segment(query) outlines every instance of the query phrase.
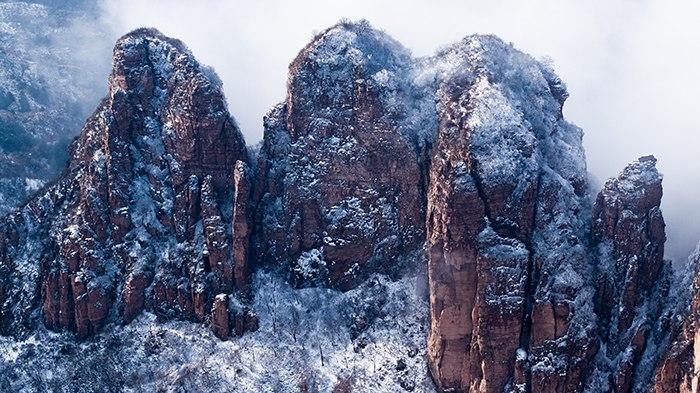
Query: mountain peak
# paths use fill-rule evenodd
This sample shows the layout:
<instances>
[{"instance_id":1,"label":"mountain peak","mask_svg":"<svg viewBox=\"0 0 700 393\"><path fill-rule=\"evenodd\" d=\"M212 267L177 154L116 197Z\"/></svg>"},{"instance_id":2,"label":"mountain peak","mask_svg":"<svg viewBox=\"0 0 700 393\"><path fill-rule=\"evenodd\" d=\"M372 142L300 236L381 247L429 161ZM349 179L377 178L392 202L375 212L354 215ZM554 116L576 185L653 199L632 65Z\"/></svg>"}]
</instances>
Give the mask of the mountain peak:
<instances>
[{"instance_id":1,"label":"mountain peak","mask_svg":"<svg viewBox=\"0 0 700 393\"><path fill-rule=\"evenodd\" d=\"M581 130L565 120L561 109L568 93L551 68L492 35L472 35L428 58L416 59L401 45L365 21L341 22L317 35L290 64L287 97L264 118L265 136L253 171L243 137L227 109L218 77L198 62L184 44L153 29L138 29L118 39L108 93L74 145L70 169L15 213L0 221L0 333L21 336L41 325L85 338L107 326L107 337L140 333L164 320L181 319L208 324L220 340L260 327L260 331L227 347L237 355L219 356L212 346L164 361L159 333L146 348L134 339L82 346L80 351L117 346L134 355L149 377L151 367L166 367L176 383L187 382L169 368L176 361L178 370L210 370L206 361L189 367L199 355L215 360L216 369L236 367L205 382L219 391L272 386L277 390L408 390L592 392L646 390L660 361L673 365L660 375L675 390L677 371L689 362L695 325L672 322L700 309L699 295L674 294L670 262L664 260L665 226L660 207L662 190L654 156L640 157L607 183L591 207ZM161 330L189 341L192 325L172 324ZM212 343L205 333L187 344ZM333 287L341 291L309 288L297 291L299 286ZM255 280L250 280L251 259L256 258ZM137 318L145 310L156 317ZM262 325L251 308L261 311ZM166 349L180 352L182 343Z\"/></svg>"},{"instance_id":2,"label":"mountain peak","mask_svg":"<svg viewBox=\"0 0 700 393\"><path fill-rule=\"evenodd\" d=\"M640 183L651 183L659 181L662 179L662 175L658 171L656 167L657 159L652 155L647 155L639 158L626 166L623 170L620 176L620 180L625 180Z\"/></svg>"},{"instance_id":3,"label":"mountain peak","mask_svg":"<svg viewBox=\"0 0 700 393\"><path fill-rule=\"evenodd\" d=\"M357 21L342 21L316 35L313 39L297 56L290 66L290 70L296 69L302 63L310 61L320 64L344 64L363 65L368 73L375 72L383 68L393 68L399 65L404 65L409 61L410 53L405 47L382 31L374 28L365 20Z\"/></svg>"},{"instance_id":4,"label":"mountain peak","mask_svg":"<svg viewBox=\"0 0 700 393\"><path fill-rule=\"evenodd\" d=\"M164 318L208 320L214 295L245 292L248 237L247 210L249 192L247 171L248 155L243 136L228 112L222 90L180 41L166 37L152 29L139 29L121 38L115 46L113 71L110 77L110 92L87 122L80 137L73 143L70 170L31 201L17 216L31 210L31 219L5 222L1 254L11 265L10 270L21 274L23 267L15 265L24 260L28 252L36 253L42 260L37 274L23 277L31 283L22 288L14 288L4 295L17 303L9 312L16 313L19 324L0 326L4 332L20 334L33 324L26 304L42 304L45 325L51 329L75 331L80 338L97 332L108 320L129 321L146 308ZM218 321L235 310L222 310L220 304L216 311ZM234 205L245 213L234 214ZM109 311L119 307L118 317ZM224 338L229 334L218 330L217 334Z\"/></svg>"},{"instance_id":5,"label":"mountain peak","mask_svg":"<svg viewBox=\"0 0 700 393\"><path fill-rule=\"evenodd\" d=\"M658 171L656 167L656 158L650 155L641 157L627 165L617 177L609 179L605 184L599 198L605 198L607 205L618 204L627 209L631 209L637 212L641 212L645 211L651 207L660 205L662 196L662 181L663 177Z\"/></svg>"}]
</instances>

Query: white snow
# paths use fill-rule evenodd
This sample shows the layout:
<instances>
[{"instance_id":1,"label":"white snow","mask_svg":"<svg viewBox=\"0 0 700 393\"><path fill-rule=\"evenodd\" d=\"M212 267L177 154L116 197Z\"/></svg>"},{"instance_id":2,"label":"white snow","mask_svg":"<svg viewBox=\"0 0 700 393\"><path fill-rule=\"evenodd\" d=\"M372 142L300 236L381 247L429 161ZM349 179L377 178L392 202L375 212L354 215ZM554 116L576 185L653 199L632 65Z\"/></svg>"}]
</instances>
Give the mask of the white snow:
<instances>
[{"instance_id":1,"label":"white snow","mask_svg":"<svg viewBox=\"0 0 700 393\"><path fill-rule=\"evenodd\" d=\"M45 181L40 179L32 178L25 178L25 188L27 192L32 192L36 191L40 189L45 185Z\"/></svg>"},{"instance_id":2,"label":"white snow","mask_svg":"<svg viewBox=\"0 0 700 393\"><path fill-rule=\"evenodd\" d=\"M346 293L322 288L294 289L273 274L258 272L254 278L254 293L258 294L252 307L260 314L261 325L259 331L223 342L215 338L205 325L187 322L158 322L153 314L145 313L128 325L109 326L94 339L77 345L69 334L58 334L41 330L22 342L0 337L0 385L10 390L31 392L52 391L106 390L119 385L123 391L160 391L259 392L294 392L304 384L314 391L330 391L340 384L350 384L353 392L402 392L408 387L418 392L435 392L425 364L425 339L427 331L427 304L416 292L416 277L409 277L393 282L381 276L374 276L368 283ZM397 369L399 359L406 365L405 371ZM363 319L366 323L364 330L357 329Z\"/></svg>"}]
</instances>

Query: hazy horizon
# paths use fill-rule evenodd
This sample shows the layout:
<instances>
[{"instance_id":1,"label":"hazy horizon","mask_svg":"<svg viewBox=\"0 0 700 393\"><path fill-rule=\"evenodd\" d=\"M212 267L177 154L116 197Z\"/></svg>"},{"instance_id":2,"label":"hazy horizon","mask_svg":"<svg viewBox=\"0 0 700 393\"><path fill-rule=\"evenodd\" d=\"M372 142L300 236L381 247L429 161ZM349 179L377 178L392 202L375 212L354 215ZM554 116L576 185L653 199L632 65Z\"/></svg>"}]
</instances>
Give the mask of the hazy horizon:
<instances>
[{"instance_id":1,"label":"hazy horizon","mask_svg":"<svg viewBox=\"0 0 700 393\"><path fill-rule=\"evenodd\" d=\"M568 85L570 96L564 108L565 118L583 128L588 167L593 179L592 190L595 194L604 180L619 173L627 163L643 155L654 154L664 178L663 209L667 224L667 259L684 260L700 239L700 210L695 207L700 199L700 163L694 159L700 149L700 122L694 112L698 102L693 93L700 91L700 55L696 49L700 43L700 31L693 26L693 15L700 15L700 3L687 0L670 3L659 1L596 1L577 3L538 0L524 4L513 1L480 2L472 1L443 1L438 5L414 0L404 1L397 6L388 1L339 1L329 4L317 0L288 2L278 0L255 2L160 0L148 1L102 1L102 25L108 26L113 39L137 27L154 27L185 42L201 62L213 67L222 79L231 112L237 120L249 144L254 144L262 138L262 116L275 104L284 99L288 64L315 33L343 19L366 19L376 28L384 30L412 51L415 56L425 56L470 34L479 33L495 34L537 58L551 58L558 74ZM90 43L91 53L102 55L106 50L97 43ZM95 59L96 66L107 68L109 59Z\"/></svg>"}]
</instances>

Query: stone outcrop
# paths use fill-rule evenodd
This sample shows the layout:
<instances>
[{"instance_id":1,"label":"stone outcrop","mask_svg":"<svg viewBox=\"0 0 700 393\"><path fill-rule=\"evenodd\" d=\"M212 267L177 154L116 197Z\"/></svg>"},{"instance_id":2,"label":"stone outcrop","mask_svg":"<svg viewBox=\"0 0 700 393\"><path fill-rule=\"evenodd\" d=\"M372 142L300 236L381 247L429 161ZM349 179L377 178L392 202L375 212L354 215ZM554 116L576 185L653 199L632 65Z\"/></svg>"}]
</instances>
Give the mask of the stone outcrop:
<instances>
[{"instance_id":1,"label":"stone outcrop","mask_svg":"<svg viewBox=\"0 0 700 393\"><path fill-rule=\"evenodd\" d=\"M422 247L424 228L423 217L422 176L417 153L409 128L404 121L407 116L406 99L410 58L406 50L386 35L373 29L365 22L340 24L321 33L302 50L290 66L287 100L273 109L265 118L265 135L259 158L256 197L258 208L256 252L263 263L284 266L294 281L301 285L318 284L349 289L373 272L396 270L406 254Z\"/></svg>"},{"instance_id":2,"label":"stone outcrop","mask_svg":"<svg viewBox=\"0 0 700 393\"><path fill-rule=\"evenodd\" d=\"M680 275L664 260L665 226L661 211L662 179L651 156L640 158L607 182L592 204L582 144L582 131L562 118L567 89L551 68L492 36L473 35L427 58L415 59L396 41L363 22L345 23L326 29L301 51L290 67L287 97L264 118L265 134L255 167L250 163L242 135L227 111L219 80L212 71L198 64L183 44L151 30L140 29L118 40L108 94L71 148L72 161L64 174L26 205L0 223L0 333L20 335L35 327L40 316L47 327L88 336L108 322L129 323L146 308L162 319L177 318L209 323L215 336L223 340L259 328L256 314L249 308L251 259L282 273L298 286L319 285L348 290L376 272L397 276L414 261L427 257L430 323L427 347L428 367L438 390L454 392L696 392L699 381L700 250ZM362 331L372 322L357 318L352 324Z\"/></svg>"},{"instance_id":3,"label":"stone outcrop","mask_svg":"<svg viewBox=\"0 0 700 393\"><path fill-rule=\"evenodd\" d=\"M472 36L430 59L442 79L437 95L440 120L431 163L428 195L426 248L429 258L431 326L428 341L428 361L435 383L441 390L485 392L518 391L573 391L580 389L582 368L594 352L592 331L583 321L593 318L588 308L580 306L593 300L583 284L588 273L584 242L587 201L586 173L581 144L581 131L561 118L561 107L566 96L565 88L549 69L494 37Z\"/></svg>"},{"instance_id":4,"label":"stone outcrop","mask_svg":"<svg viewBox=\"0 0 700 393\"><path fill-rule=\"evenodd\" d=\"M230 320L228 302L228 298L226 294L220 294L215 297L212 307L211 314L211 324L212 330L217 337L223 340L226 340L231 330L230 325Z\"/></svg>"},{"instance_id":5,"label":"stone outcrop","mask_svg":"<svg viewBox=\"0 0 700 393\"><path fill-rule=\"evenodd\" d=\"M118 321L129 322L146 308L162 318L180 318L204 321L209 319L214 295L247 291L250 193L248 155L242 135L227 110L220 82L212 70L200 65L181 42L163 36L155 30L141 29L120 38L114 49L113 70L109 79L109 94L101 103L71 147L72 160L65 172L56 182L3 222L0 240L0 255L2 262L2 333L21 333L32 325L32 309L40 304L45 325L51 329L75 331L79 337L85 337L97 331L116 311ZM217 335L223 338L225 325L218 322L220 307L213 312ZM13 285L18 279L26 285Z\"/></svg>"},{"instance_id":6,"label":"stone outcrop","mask_svg":"<svg viewBox=\"0 0 700 393\"><path fill-rule=\"evenodd\" d=\"M597 275L595 302L598 329L601 337L601 356L605 357L610 368L611 390L618 392L631 392L636 371L654 322L659 318L668 290L667 279L671 271L670 262L663 259L665 236L665 226L660 207L662 192L661 177L655 167L656 159L650 155L628 165L618 177L609 180L598 195L593 210L592 233Z\"/></svg>"},{"instance_id":7,"label":"stone outcrop","mask_svg":"<svg viewBox=\"0 0 700 393\"><path fill-rule=\"evenodd\" d=\"M232 225L233 273L234 287L244 294L249 295L250 255L250 246L253 223L253 216L251 204L252 191L251 182L251 175L249 167L243 161L237 161L234 173L234 199Z\"/></svg>"}]
</instances>

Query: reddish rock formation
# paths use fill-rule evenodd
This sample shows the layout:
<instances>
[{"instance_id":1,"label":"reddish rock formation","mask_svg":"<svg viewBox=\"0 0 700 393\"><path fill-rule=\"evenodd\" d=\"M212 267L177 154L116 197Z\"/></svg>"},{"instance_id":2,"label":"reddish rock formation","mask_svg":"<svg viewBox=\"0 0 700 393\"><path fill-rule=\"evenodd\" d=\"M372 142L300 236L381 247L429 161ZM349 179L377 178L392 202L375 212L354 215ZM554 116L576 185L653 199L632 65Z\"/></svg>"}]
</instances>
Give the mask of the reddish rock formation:
<instances>
[{"instance_id":1,"label":"reddish rock formation","mask_svg":"<svg viewBox=\"0 0 700 393\"><path fill-rule=\"evenodd\" d=\"M220 294L215 297L211 310L210 321L211 328L214 334L220 339L225 340L229 338L233 332L237 337L242 335L246 332L253 332L257 330L259 323L258 316L248 308L234 301L236 299L231 299L231 295L224 294Z\"/></svg>"},{"instance_id":2,"label":"reddish rock formation","mask_svg":"<svg viewBox=\"0 0 700 393\"><path fill-rule=\"evenodd\" d=\"M442 390L491 392L504 391L560 392L593 391L638 392L650 388L657 392L694 391L695 349L697 294L690 311L686 312L691 284L683 284L669 294L672 271L670 262L663 260L664 224L660 209L662 182L653 157L643 157L626 167L619 177L609 180L599 194L592 211L591 269L581 245L586 226L579 227L578 236L568 237L586 216L571 215L568 229L561 208L573 202L571 198L562 205L562 197L577 195L561 191L561 180L555 182L545 160L535 162L539 167L539 188L535 198L518 198L518 205L503 205L510 210L536 204L532 222L521 225L499 229L490 213L504 207L489 208L488 200L508 200L495 189L484 191L479 170L490 147L505 152L508 147L491 145L484 150L478 139L485 123L468 116L486 116L479 101L491 87L477 77L469 92L464 117L445 111L432 162L428 203L428 240L432 322L428 345L428 359L435 382ZM528 174L505 171L501 181L516 183L528 178ZM498 123L488 123L488 134L498 134L502 129ZM567 255L579 261L578 271L561 257ZM506 107L490 99L491 108L498 107L502 116ZM519 135L509 129L509 142ZM528 167L510 163L510 168ZM531 233L529 239L517 233ZM573 206L585 206L584 200Z\"/></svg>"},{"instance_id":3,"label":"reddish rock formation","mask_svg":"<svg viewBox=\"0 0 700 393\"><path fill-rule=\"evenodd\" d=\"M413 59L398 43L362 22L338 24L317 36L291 63L287 99L265 116L265 135L256 167L250 167L242 136L227 111L217 76L197 63L182 44L151 30L139 30L118 40L108 94L71 148L73 159L62 177L0 223L0 333L20 335L35 327L38 314L50 329L75 331L80 338L92 334L108 321L128 323L146 308L162 319L181 318L207 322L220 340L258 328L259 320L248 306L251 255L287 274L297 285L321 285L349 289L374 272L397 274L425 245L429 278L430 326L427 351L428 367L439 391L459 392L696 392L700 367L700 279L697 254L682 278L675 277L669 262L663 260L664 224L660 209L662 186L653 157L642 157L605 185L591 208L580 131L561 117L567 89L550 68L493 36L471 36L429 58Z\"/></svg>"},{"instance_id":4,"label":"reddish rock formation","mask_svg":"<svg viewBox=\"0 0 700 393\"><path fill-rule=\"evenodd\" d=\"M583 367L593 354L593 335L589 327L577 321L591 319L590 310L576 308L576 302L591 302L591 291L585 291L584 280L588 271L582 239L585 234L586 185L580 130L561 120L561 106L566 96L562 83L545 67L494 37L472 36L440 53L427 63L440 71L441 84L437 94L440 121L430 169L427 218L427 247L429 260L431 327L428 342L428 362L435 382L440 390L481 392L522 391L580 391ZM524 84L525 79L538 81Z\"/></svg>"},{"instance_id":5,"label":"reddish rock formation","mask_svg":"<svg viewBox=\"0 0 700 393\"><path fill-rule=\"evenodd\" d=\"M250 250L249 252L251 234L253 225L252 221L253 217L250 200L251 196L251 177L250 170L244 162L238 160L234 172L234 199L232 224L233 234L232 246L233 250L233 274L234 284L236 288L245 294L249 292L248 284L250 271Z\"/></svg>"},{"instance_id":6,"label":"reddish rock formation","mask_svg":"<svg viewBox=\"0 0 700 393\"><path fill-rule=\"evenodd\" d=\"M211 314L211 327L214 334L220 339L225 340L228 338L230 331L230 320L228 302L228 296L225 294L220 294L215 297L212 307Z\"/></svg>"},{"instance_id":7,"label":"reddish rock formation","mask_svg":"<svg viewBox=\"0 0 700 393\"><path fill-rule=\"evenodd\" d=\"M321 33L302 50L290 66L287 99L268 114L265 120L265 135L258 166L259 174L257 190L258 214L257 252L264 263L286 265L297 284L320 284L349 289L373 272L398 270L402 261L402 256L421 247L424 233L421 171L408 127L402 121L407 115L405 108L405 86L410 58L406 50L386 35L373 29L365 22L339 24Z\"/></svg>"},{"instance_id":8,"label":"reddish rock formation","mask_svg":"<svg viewBox=\"0 0 700 393\"><path fill-rule=\"evenodd\" d=\"M146 307L162 318L209 319L214 294L247 290L248 198L247 150L241 134L227 110L220 83L213 71L199 65L184 45L153 30L141 29L120 38L115 47L113 69L109 81L109 92L72 146L72 161L63 176L17 212L5 219L2 226L0 255L4 272L1 315L3 333L21 333L31 326L30 315L33 307L40 302L45 325L51 329L75 331L80 338L95 333L105 322L114 306L118 308L121 321L129 322ZM13 280L24 280L25 286L13 286Z\"/></svg>"},{"instance_id":9,"label":"reddish rock formation","mask_svg":"<svg viewBox=\"0 0 700 393\"><path fill-rule=\"evenodd\" d=\"M656 159L648 155L627 166L617 178L610 179L599 194L594 205L592 231L597 273L595 304L598 317L598 328L605 353L611 368L612 390L619 392L631 392L637 367L645 347L649 332L658 317L666 295L658 285L671 269L670 263L663 261L665 226L660 207L662 193L661 178L655 167Z\"/></svg>"},{"instance_id":10,"label":"reddish rock formation","mask_svg":"<svg viewBox=\"0 0 700 393\"><path fill-rule=\"evenodd\" d=\"M124 322L128 323L136 317L145 306L145 291L148 285L148 278L144 272L134 272L127 277L123 292L124 309L122 314Z\"/></svg>"}]
</instances>

